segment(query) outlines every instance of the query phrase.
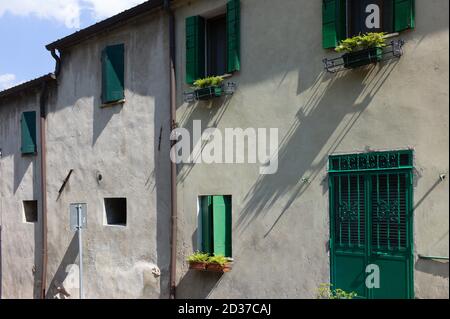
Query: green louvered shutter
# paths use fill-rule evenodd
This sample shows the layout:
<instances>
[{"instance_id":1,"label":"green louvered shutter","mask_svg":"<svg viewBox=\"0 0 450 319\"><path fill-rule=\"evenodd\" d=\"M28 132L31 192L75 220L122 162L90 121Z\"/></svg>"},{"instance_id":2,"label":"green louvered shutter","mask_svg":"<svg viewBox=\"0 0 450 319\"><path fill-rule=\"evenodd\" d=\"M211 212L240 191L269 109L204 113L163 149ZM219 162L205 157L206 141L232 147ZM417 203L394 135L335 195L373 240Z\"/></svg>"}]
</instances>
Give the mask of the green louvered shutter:
<instances>
[{"instance_id":1,"label":"green louvered shutter","mask_svg":"<svg viewBox=\"0 0 450 319\"><path fill-rule=\"evenodd\" d=\"M194 83L198 79L204 77L205 73L205 21L202 17L198 16L194 16L186 18L186 82L190 84Z\"/></svg>"},{"instance_id":2,"label":"green louvered shutter","mask_svg":"<svg viewBox=\"0 0 450 319\"><path fill-rule=\"evenodd\" d=\"M33 112L24 112L21 117L20 124L21 122L21 154L34 154L37 152L36 133L36 112L32 111Z\"/></svg>"},{"instance_id":3,"label":"green louvered shutter","mask_svg":"<svg viewBox=\"0 0 450 319\"><path fill-rule=\"evenodd\" d=\"M322 23L323 27L322 31L323 35L323 48L327 49L330 48L334 48L337 46L338 42L346 38L346 0L323 0L322 11Z\"/></svg>"},{"instance_id":4,"label":"green louvered shutter","mask_svg":"<svg viewBox=\"0 0 450 319\"><path fill-rule=\"evenodd\" d=\"M240 0L232 0L227 3L227 72L230 73L240 70Z\"/></svg>"},{"instance_id":5,"label":"green louvered shutter","mask_svg":"<svg viewBox=\"0 0 450 319\"><path fill-rule=\"evenodd\" d=\"M124 98L124 47L123 43L118 45L108 46L103 50L102 55L102 104L110 103L125 99Z\"/></svg>"},{"instance_id":6,"label":"green louvered shutter","mask_svg":"<svg viewBox=\"0 0 450 319\"><path fill-rule=\"evenodd\" d=\"M394 28L395 32L399 32L408 29L413 29L415 26L415 0L393 0L394 12Z\"/></svg>"},{"instance_id":7,"label":"green louvered shutter","mask_svg":"<svg viewBox=\"0 0 450 319\"><path fill-rule=\"evenodd\" d=\"M212 196L205 196L201 198L201 209L202 231L202 251L205 253L213 254L213 247L212 243L213 241L212 216L213 209L212 202Z\"/></svg>"},{"instance_id":8,"label":"green louvered shutter","mask_svg":"<svg viewBox=\"0 0 450 319\"><path fill-rule=\"evenodd\" d=\"M213 238L214 244L214 254L229 257L231 257L231 200L229 196L213 196L213 226L214 234Z\"/></svg>"}]
</instances>

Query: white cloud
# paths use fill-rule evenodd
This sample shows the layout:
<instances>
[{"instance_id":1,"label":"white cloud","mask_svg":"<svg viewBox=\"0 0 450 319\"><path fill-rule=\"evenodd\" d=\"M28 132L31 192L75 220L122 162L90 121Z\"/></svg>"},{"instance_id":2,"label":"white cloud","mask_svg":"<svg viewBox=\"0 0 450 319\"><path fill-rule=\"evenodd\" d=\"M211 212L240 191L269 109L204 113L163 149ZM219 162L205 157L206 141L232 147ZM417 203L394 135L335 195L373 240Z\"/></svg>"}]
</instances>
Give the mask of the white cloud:
<instances>
[{"instance_id":1,"label":"white cloud","mask_svg":"<svg viewBox=\"0 0 450 319\"><path fill-rule=\"evenodd\" d=\"M78 28L80 25L80 9L79 0L13 0L15 1L7 0L0 0L0 18L4 13L8 12L14 15L23 16L34 16L43 19L49 19L64 23L69 28Z\"/></svg>"},{"instance_id":2,"label":"white cloud","mask_svg":"<svg viewBox=\"0 0 450 319\"><path fill-rule=\"evenodd\" d=\"M142 0L0 0L0 17L7 12L19 16L34 16L43 19L53 20L62 23L68 28L80 28L80 16L83 11L88 12L96 20L104 19L146 1Z\"/></svg>"},{"instance_id":3,"label":"white cloud","mask_svg":"<svg viewBox=\"0 0 450 319\"><path fill-rule=\"evenodd\" d=\"M96 20L107 18L123 11L139 4L145 2L145 0L107 0L109 1L101 0L80 0L84 10L88 10L92 12L93 16Z\"/></svg>"},{"instance_id":4,"label":"white cloud","mask_svg":"<svg viewBox=\"0 0 450 319\"><path fill-rule=\"evenodd\" d=\"M5 74L1 75L0 73L0 90L5 90L14 86L15 85L16 77L14 74Z\"/></svg>"}]
</instances>

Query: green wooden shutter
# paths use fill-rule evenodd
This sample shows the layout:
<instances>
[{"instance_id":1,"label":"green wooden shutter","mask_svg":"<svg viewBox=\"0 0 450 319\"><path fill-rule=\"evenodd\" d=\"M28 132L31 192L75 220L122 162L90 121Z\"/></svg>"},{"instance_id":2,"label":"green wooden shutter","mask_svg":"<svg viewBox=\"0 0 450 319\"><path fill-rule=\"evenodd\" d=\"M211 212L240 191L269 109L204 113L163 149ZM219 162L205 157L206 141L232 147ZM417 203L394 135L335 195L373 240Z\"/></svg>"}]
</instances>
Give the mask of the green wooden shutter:
<instances>
[{"instance_id":1,"label":"green wooden shutter","mask_svg":"<svg viewBox=\"0 0 450 319\"><path fill-rule=\"evenodd\" d=\"M346 38L346 0L323 0L322 13L322 18L323 48L335 48L340 41Z\"/></svg>"},{"instance_id":2,"label":"green wooden shutter","mask_svg":"<svg viewBox=\"0 0 450 319\"><path fill-rule=\"evenodd\" d=\"M230 73L240 70L240 0L232 0L227 3L227 72Z\"/></svg>"},{"instance_id":3,"label":"green wooden shutter","mask_svg":"<svg viewBox=\"0 0 450 319\"><path fill-rule=\"evenodd\" d=\"M415 26L415 0L393 0L394 20L394 31L399 32L408 29L413 29Z\"/></svg>"},{"instance_id":4,"label":"green wooden shutter","mask_svg":"<svg viewBox=\"0 0 450 319\"><path fill-rule=\"evenodd\" d=\"M213 226L214 234L213 238L214 244L214 254L229 257L231 257L231 200L229 196L213 196Z\"/></svg>"},{"instance_id":5,"label":"green wooden shutter","mask_svg":"<svg viewBox=\"0 0 450 319\"><path fill-rule=\"evenodd\" d=\"M118 45L108 46L103 50L102 55L102 103L109 103L118 101L124 99L124 47L123 43Z\"/></svg>"},{"instance_id":6,"label":"green wooden shutter","mask_svg":"<svg viewBox=\"0 0 450 319\"><path fill-rule=\"evenodd\" d=\"M212 221L213 223L212 216L213 209L212 202L212 196L205 196L201 198L201 208L202 242L202 252L206 253L213 254L213 238Z\"/></svg>"},{"instance_id":7,"label":"green wooden shutter","mask_svg":"<svg viewBox=\"0 0 450 319\"><path fill-rule=\"evenodd\" d=\"M37 152L36 133L36 112L32 111L33 112L24 112L21 117L21 150L22 154L34 154Z\"/></svg>"},{"instance_id":8,"label":"green wooden shutter","mask_svg":"<svg viewBox=\"0 0 450 319\"><path fill-rule=\"evenodd\" d=\"M186 18L186 82L190 84L194 83L198 79L204 77L205 73L205 21L202 17L198 16L194 16Z\"/></svg>"}]
</instances>

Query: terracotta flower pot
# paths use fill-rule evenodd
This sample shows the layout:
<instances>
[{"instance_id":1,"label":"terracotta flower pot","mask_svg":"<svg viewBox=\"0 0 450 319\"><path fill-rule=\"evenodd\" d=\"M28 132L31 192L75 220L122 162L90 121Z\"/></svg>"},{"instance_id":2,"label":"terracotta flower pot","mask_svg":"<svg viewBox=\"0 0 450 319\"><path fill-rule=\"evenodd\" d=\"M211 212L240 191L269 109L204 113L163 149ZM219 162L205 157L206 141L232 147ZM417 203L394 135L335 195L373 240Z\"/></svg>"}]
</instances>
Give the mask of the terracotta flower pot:
<instances>
[{"instance_id":1,"label":"terracotta flower pot","mask_svg":"<svg viewBox=\"0 0 450 319\"><path fill-rule=\"evenodd\" d=\"M190 262L189 264L189 268L193 270L198 270L202 271L206 270L206 263L202 262Z\"/></svg>"},{"instance_id":2,"label":"terracotta flower pot","mask_svg":"<svg viewBox=\"0 0 450 319\"><path fill-rule=\"evenodd\" d=\"M207 271L216 272L222 272L220 273L230 272L232 268L231 262L224 265L216 264L217 263L212 263L207 265Z\"/></svg>"}]
</instances>

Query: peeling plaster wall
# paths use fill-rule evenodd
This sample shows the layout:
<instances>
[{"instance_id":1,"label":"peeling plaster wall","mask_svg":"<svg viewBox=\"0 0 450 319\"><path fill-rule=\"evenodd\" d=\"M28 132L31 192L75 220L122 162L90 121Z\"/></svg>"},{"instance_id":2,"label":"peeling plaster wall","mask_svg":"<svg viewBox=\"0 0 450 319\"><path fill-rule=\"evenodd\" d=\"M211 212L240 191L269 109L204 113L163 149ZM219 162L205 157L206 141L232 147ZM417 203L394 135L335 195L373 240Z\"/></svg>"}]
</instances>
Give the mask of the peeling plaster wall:
<instances>
[{"instance_id":1,"label":"peeling plaster wall","mask_svg":"<svg viewBox=\"0 0 450 319\"><path fill-rule=\"evenodd\" d=\"M159 11L128 23L124 26L93 38L75 47L62 51L62 68L58 83L58 92L48 118L48 241L49 249L48 298L61 298L68 297L61 290L66 291L72 299L78 297L78 255L78 238L69 228L69 203L87 203L88 208L87 219L88 227L83 236L85 298L159 298L168 296L168 284L170 199L169 158L168 46L167 23L165 16ZM106 45L125 43L125 104L101 108L101 51ZM110 197L127 197L127 227L105 226L104 205L103 199ZM60 197L58 192L70 169L74 171Z\"/></svg>"},{"instance_id":2,"label":"peeling plaster wall","mask_svg":"<svg viewBox=\"0 0 450 319\"><path fill-rule=\"evenodd\" d=\"M1 284L0 293L0 298L7 299L13 299L18 298L31 299L39 296L41 272L41 238L42 234L41 229L42 214L40 204L40 162L39 155L23 156L20 151L21 145L21 131L20 120L23 112L36 111L37 119L37 138L39 146L39 91L28 91L21 95L0 101L0 147L1 151L0 164L0 280ZM23 200L38 200L38 223L26 223L23 208Z\"/></svg>"},{"instance_id":3,"label":"peeling plaster wall","mask_svg":"<svg viewBox=\"0 0 450 319\"><path fill-rule=\"evenodd\" d=\"M241 71L228 80L238 83L238 90L232 98L217 100L211 105L204 103L184 104L182 93L189 88L185 83L185 17L207 14L225 5L226 0L179 1L176 12L177 30L178 120L181 126L192 132L193 120L201 120L203 128L216 127L224 133L224 128L279 128L280 149L278 174L265 176L259 175L259 164L216 165L180 165L178 179L179 230L178 257L178 298L313 298L320 284L329 282L329 223L327 157L333 153L414 148L416 172L414 192L415 212L415 293L417 298L448 298L448 263L417 260L418 253L448 256L449 203L448 180L440 183L439 174L448 172L449 131L448 58L449 41L448 0L416 0L416 30L400 34L406 42L403 57L399 60L333 75L324 73L322 59L337 55L322 48L322 1L300 0L241 0ZM197 196L214 194L233 195L233 246L234 270L222 276L188 271L185 258L198 248Z\"/></svg>"}]
</instances>

